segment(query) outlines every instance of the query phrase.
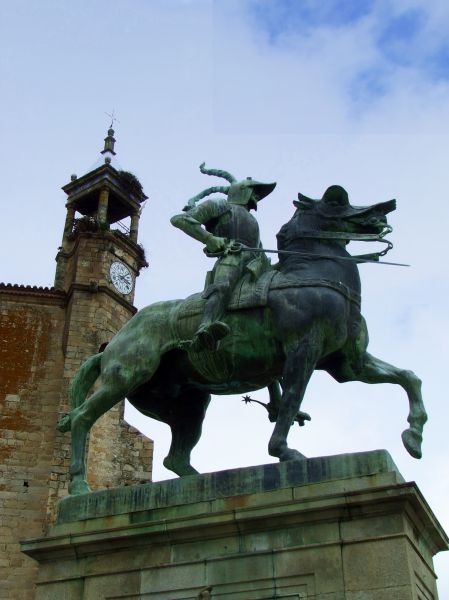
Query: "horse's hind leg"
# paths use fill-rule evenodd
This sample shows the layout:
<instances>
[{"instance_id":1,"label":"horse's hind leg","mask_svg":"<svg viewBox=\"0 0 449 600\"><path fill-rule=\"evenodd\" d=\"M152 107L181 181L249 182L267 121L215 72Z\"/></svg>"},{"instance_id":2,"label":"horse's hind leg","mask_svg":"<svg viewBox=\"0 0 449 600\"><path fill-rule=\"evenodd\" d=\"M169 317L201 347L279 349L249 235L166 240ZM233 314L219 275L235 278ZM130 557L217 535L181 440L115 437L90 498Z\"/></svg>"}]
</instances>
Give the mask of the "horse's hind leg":
<instances>
[{"instance_id":1,"label":"horse's hind leg","mask_svg":"<svg viewBox=\"0 0 449 600\"><path fill-rule=\"evenodd\" d=\"M155 354L152 361L149 357L147 361L136 364L136 360L132 361L132 357L128 357L128 360L119 363L114 360L107 363L101 374L102 386L71 412L72 458L70 469L71 482L68 489L71 494L81 494L89 491L89 487L85 479L86 468L85 463L86 440L89 431L96 420L128 395L134 389L151 378L159 363L159 356ZM130 364L134 364L131 369Z\"/></svg>"},{"instance_id":2,"label":"horse's hind leg","mask_svg":"<svg viewBox=\"0 0 449 600\"><path fill-rule=\"evenodd\" d=\"M357 369L348 361L343 362L338 368L333 367L327 371L339 382L356 381L373 384L380 383L387 383L398 384L406 391L409 402L409 414L407 420L411 426L402 433L402 441L409 454L415 458L421 458L422 454L421 448L423 427L427 420L427 416L421 395L421 380L411 371L398 368L375 357L365 352L358 363Z\"/></svg>"},{"instance_id":3,"label":"horse's hind leg","mask_svg":"<svg viewBox=\"0 0 449 600\"><path fill-rule=\"evenodd\" d=\"M82 405L72 411L71 418L72 458L70 469L70 475L71 481L69 485L69 493L73 495L87 493L90 489L85 478L86 476L85 456L87 435L93 425L97 419L125 397L126 393L121 389L117 389L110 385L102 385L99 389L92 394Z\"/></svg>"},{"instance_id":4,"label":"horse's hind leg","mask_svg":"<svg viewBox=\"0 0 449 600\"><path fill-rule=\"evenodd\" d=\"M169 452L163 463L166 468L181 476L189 475L198 473L190 463L190 458L191 452L200 438L202 429L202 425L207 408L210 401L210 393L198 390L189 390L189 392L182 393L175 401L175 405L171 415L167 421L170 426L172 434L172 440Z\"/></svg>"}]
</instances>

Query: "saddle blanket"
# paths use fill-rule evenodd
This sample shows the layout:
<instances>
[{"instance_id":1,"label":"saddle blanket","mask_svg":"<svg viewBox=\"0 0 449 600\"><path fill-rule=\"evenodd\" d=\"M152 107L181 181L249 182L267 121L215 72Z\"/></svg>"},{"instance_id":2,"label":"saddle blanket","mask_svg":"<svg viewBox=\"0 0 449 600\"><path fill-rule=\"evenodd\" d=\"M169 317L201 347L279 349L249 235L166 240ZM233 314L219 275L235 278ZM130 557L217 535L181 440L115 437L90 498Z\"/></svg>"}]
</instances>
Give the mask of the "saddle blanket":
<instances>
[{"instance_id":1,"label":"saddle blanket","mask_svg":"<svg viewBox=\"0 0 449 600\"><path fill-rule=\"evenodd\" d=\"M341 282L331 282L316 278L307 278L302 280L292 279L276 270L272 269L265 272L256 280L249 274L245 275L235 288L232 294L230 302L227 308L228 311L236 311L250 308L263 307L267 306L268 294L270 290L277 290L304 287L327 287L335 290L339 292L356 305L360 306L360 296ZM177 320L202 314L205 301L200 292L185 299L177 312Z\"/></svg>"},{"instance_id":2,"label":"saddle blanket","mask_svg":"<svg viewBox=\"0 0 449 600\"><path fill-rule=\"evenodd\" d=\"M249 273L244 276L234 289L227 310L234 311L248 308L263 307L267 305L267 299L270 288L271 281L277 272L273 270L269 270L261 275L255 282ZM185 299L180 308L178 315L178 319L186 318L203 313L203 308L206 301L199 292Z\"/></svg>"}]
</instances>

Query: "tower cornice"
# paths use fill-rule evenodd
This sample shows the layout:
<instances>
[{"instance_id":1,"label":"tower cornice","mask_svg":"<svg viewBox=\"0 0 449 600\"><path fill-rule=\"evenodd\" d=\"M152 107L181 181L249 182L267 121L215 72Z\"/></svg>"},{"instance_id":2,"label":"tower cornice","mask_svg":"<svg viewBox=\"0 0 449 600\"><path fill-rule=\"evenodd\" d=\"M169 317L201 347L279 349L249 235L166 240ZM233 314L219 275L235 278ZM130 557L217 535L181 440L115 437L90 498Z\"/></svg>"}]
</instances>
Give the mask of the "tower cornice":
<instances>
[{"instance_id":1,"label":"tower cornice","mask_svg":"<svg viewBox=\"0 0 449 600\"><path fill-rule=\"evenodd\" d=\"M142 203L148 198L143 192L139 194L125 186L120 172L109 164L105 164L78 178L74 179L61 188L68 195L67 208L73 207L79 212L86 215L92 215L96 213L98 206L98 192L107 189L111 198L108 211L108 221L112 223L139 212Z\"/></svg>"},{"instance_id":2,"label":"tower cornice","mask_svg":"<svg viewBox=\"0 0 449 600\"><path fill-rule=\"evenodd\" d=\"M139 265L137 271L137 275L141 268L148 266L143 248L138 244L132 240L126 235L117 230L109 230L107 231L90 231L73 233L74 239L74 246L68 251L64 251L61 247L56 257L56 261L60 257L67 258L71 258L76 252L82 237L98 238L109 242L118 246L123 250L135 254L138 259Z\"/></svg>"},{"instance_id":3,"label":"tower cornice","mask_svg":"<svg viewBox=\"0 0 449 600\"><path fill-rule=\"evenodd\" d=\"M73 283L70 287L67 293L67 304L75 292L83 292L91 294L96 294L101 293L105 294L121 305L129 311L132 316L137 312L137 308L129 301L107 286L103 285L96 285L93 283L89 285L80 283Z\"/></svg>"}]
</instances>

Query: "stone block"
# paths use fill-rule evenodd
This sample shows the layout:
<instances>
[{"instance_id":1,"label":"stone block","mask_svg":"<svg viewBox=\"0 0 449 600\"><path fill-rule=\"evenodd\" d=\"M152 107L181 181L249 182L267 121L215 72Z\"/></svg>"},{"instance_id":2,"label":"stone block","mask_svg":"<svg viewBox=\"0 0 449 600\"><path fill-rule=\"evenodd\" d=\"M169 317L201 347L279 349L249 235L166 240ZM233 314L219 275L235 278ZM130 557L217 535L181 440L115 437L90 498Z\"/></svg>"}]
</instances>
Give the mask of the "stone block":
<instances>
[{"instance_id":1,"label":"stone block","mask_svg":"<svg viewBox=\"0 0 449 600\"><path fill-rule=\"evenodd\" d=\"M70 580L72 581L55 582L50 585L40 586L38 584L36 592L35 600L81 600L89 597L83 595L83 580ZM102 596L97 597L101 598Z\"/></svg>"},{"instance_id":2,"label":"stone block","mask_svg":"<svg viewBox=\"0 0 449 600\"><path fill-rule=\"evenodd\" d=\"M371 538L370 541L345 544L342 550L342 556L345 581L348 591L366 591L376 589L390 588L395 586L410 585L410 568L408 560L406 539L402 537L395 537L396 532L392 532L394 537L388 536L388 539L381 539Z\"/></svg>"},{"instance_id":3,"label":"stone block","mask_svg":"<svg viewBox=\"0 0 449 600\"><path fill-rule=\"evenodd\" d=\"M84 586L80 600L115 598L158 600L195 600L201 591L210 585L212 600L265 600L269 599L358 600L436 600L437 596L431 558L436 552L447 548L447 538L414 484L404 482L387 453L377 451L350 456L310 459L302 463L283 463L187 477L183 479L97 492L81 497L68 498L61 501L58 522L51 528L49 537L25 542L22 550L40 562L39 587L51 590L65 578L70 584L83 578Z\"/></svg>"},{"instance_id":4,"label":"stone block","mask_svg":"<svg viewBox=\"0 0 449 600\"><path fill-rule=\"evenodd\" d=\"M103 516L107 514L134 513L139 510L163 508L228 498L228 508L239 502L258 502L257 497L248 498L249 494L260 492L277 492L287 489L288 498L306 499L311 493L308 488L315 483L332 482L332 486L341 484L341 480L346 480L344 489L337 487L336 492L358 489L359 478L375 476L378 484L388 482L392 480L403 481L389 454L385 451L374 451L346 455L312 458L305 461L289 461L282 463L235 469L201 475L169 480L163 482L96 492L88 496L69 497L59 506L58 523L69 522Z\"/></svg>"},{"instance_id":5,"label":"stone block","mask_svg":"<svg viewBox=\"0 0 449 600\"><path fill-rule=\"evenodd\" d=\"M119 598L123 593L123 597L131 596L139 597L141 590L140 578L142 574L138 571L129 571L124 573L109 574L106 576L99 576L85 579L83 594L80 598L86 599L99 600L109 598Z\"/></svg>"},{"instance_id":6,"label":"stone block","mask_svg":"<svg viewBox=\"0 0 449 600\"><path fill-rule=\"evenodd\" d=\"M413 593L410 586L394 586L387 589L384 588L376 590L350 592L346 592L345 600L415 600L416 596ZM434 600L433 598L429 598L429 600ZM428 599L424 597L424 600Z\"/></svg>"}]
</instances>

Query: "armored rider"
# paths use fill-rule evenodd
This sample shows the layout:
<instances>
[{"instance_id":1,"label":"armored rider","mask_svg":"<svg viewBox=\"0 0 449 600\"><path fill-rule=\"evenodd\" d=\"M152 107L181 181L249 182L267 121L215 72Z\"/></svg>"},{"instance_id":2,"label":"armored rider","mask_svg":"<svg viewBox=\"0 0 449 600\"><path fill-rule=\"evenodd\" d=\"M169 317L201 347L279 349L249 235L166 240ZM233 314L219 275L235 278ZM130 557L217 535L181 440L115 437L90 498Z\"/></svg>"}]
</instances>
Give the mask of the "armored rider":
<instances>
[{"instance_id":1,"label":"armored rider","mask_svg":"<svg viewBox=\"0 0 449 600\"><path fill-rule=\"evenodd\" d=\"M218 258L213 268L211 281L203 293L203 297L206 301L201 322L193 340L193 347L198 350L217 350L218 342L230 332L228 325L221 321L229 302L233 290L247 268L251 269L250 263L263 261L264 255L248 252L235 252L238 243L251 248L261 248L258 222L249 212L257 209L258 202L273 191L277 183L262 183L249 178L239 182L227 171L206 168L203 163L200 167L201 173L226 178L231 186L215 186L205 190L190 200L184 209L185 212L172 217L171 223L195 239L205 244L206 255ZM227 193L227 199L219 197L209 198L196 207L196 201L215 192Z\"/></svg>"}]
</instances>

